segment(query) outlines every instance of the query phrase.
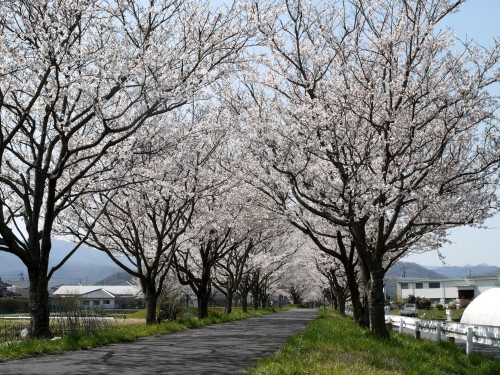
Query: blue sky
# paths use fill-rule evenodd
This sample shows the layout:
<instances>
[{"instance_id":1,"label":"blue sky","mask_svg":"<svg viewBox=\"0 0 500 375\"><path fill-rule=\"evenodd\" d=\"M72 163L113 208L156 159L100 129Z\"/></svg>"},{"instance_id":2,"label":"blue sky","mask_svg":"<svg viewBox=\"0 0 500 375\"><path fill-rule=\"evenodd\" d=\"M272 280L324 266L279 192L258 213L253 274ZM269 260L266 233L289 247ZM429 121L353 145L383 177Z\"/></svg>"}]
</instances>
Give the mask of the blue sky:
<instances>
[{"instance_id":1,"label":"blue sky","mask_svg":"<svg viewBox=\"0 0 500 375\"><path fill-rule=\"evenodd\" d=\"M459 266L468 264L473 265L484 263L500 266L500 215L497 215L484 223L489 229L459 228L450 231L449 239L451 243L443 246L441 251L445 258L446 264ZM483 45L491 45L493 37L500 37L500 0L470 0L461 7L459 12L449 17L445 24L452 26L460 39L471 38ZM435 251L422 254L410 256L402 260L414 262L424 265L442 265ZM500 89L496 88L495 92L500 95Z\"/></svg>"}]
</instances>

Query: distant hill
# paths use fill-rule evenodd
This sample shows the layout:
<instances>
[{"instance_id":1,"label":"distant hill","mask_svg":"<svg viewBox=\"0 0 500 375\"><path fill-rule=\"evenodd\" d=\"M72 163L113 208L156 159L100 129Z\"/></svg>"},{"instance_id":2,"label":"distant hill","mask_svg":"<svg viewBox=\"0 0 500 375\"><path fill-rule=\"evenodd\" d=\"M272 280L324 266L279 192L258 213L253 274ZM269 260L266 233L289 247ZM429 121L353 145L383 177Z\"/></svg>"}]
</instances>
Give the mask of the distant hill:
<instances>
[{"instance_id":1,"label":"distant hill","mask_svg":"<svg viewBox=\"0 0 500 375\"><path fill-rule=\"evenodd\" d=\"M117 285L132 281L133 280L133 276L124 271L120 271L112 274L99 281L94 284L97 285Z\"/></svg>"},{"instance_id":2,"label":"distant hill","mask_svg":"<svg viewBox=\"0 0 500 375\"><path fill-rule=\"evenodd\" d=\"M432 270L429 269L416 263L399 261L390 268L385 277L399 278L402 277L423 278L427 278L431 279L438 278L447 278L447 276L441 273L438 269Z\"/></svg>"},{"instance_id":3,"label":"distant hill","mask_svg":"<svg viewBox=\"0 0 500 375\"><path fill-rule=\"evenodd\" d=\"M469 265L459 267L457 266L442 266L434 270L448 278L462 278L468 276L483 276L500 275L500 267L487 265L488 264L480 264L475 266Z\"/></svg>"},{"instance_id":4,"label":"distant hill","mask_svg":"<svg viewBox=\"0 0 500 375\"><path fill-rule=\"evenodd\" d=\"M105 253L86 246L81 246L73 255L54 275L51 280L59 282L62 284L87 284L91 285L121 270ZM21 278L28 279L27 270L23 263L14 255L0 251L0 277L4 280L20 280ZM74 247L73 243L62 240L53 240L50 261L50 266L54 266Z\"/></svg>"}]
</instances>

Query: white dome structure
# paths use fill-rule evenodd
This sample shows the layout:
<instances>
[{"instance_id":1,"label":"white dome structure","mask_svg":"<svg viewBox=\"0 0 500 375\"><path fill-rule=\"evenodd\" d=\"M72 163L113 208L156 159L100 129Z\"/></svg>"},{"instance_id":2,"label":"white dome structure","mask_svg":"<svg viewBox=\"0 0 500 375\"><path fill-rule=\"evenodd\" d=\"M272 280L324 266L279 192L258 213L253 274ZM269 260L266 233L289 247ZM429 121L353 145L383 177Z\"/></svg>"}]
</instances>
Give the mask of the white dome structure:
<instances>
[{"instance_id":1,"label":"white dome structure","mask_svg":"<svg viewBox=\"0 0 500 375\"><path fill-rule=\"evenodd\" d=\"M494 326L500 327L500 288L491 288L482 293L472 301L464 311L460 323L477 325Z\"/></svg>"}]
</instances>

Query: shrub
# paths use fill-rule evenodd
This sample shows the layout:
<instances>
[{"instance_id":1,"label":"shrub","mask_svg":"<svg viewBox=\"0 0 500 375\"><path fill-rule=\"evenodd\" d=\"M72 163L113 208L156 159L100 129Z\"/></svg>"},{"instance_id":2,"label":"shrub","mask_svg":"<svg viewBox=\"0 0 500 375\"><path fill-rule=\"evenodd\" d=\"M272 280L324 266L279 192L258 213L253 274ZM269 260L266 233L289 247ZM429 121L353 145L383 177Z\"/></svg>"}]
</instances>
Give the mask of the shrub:
<instances>
[{"instance_id":1,"label":"shrub","mask_svg":"<svg viewBox=\"0 0 500 375\"><path fill-rule=\"evenodd\" d=\"M51 319L51 331L53 335L62 337L72 335L93 335L101 331L108 330L114 327L115 319L102 319L102 310L98 307L91 309L86 308L78 297L73 296L69 297L57 297L51 313L53 319Z\"/></svg>"},{"instance_id":2,"label":"shrub","mask_svg":"<svg viewBox=\"0 0 500 375\"><path fill-rule=\"evenodd\" d=\"M180 301L178 293L170 291L165 291L160 298L159 305L159 310L157 316L157 323L159 324L163 322L170 321L175 321L184 309L184 304Z\"/></svg>"},{"instance_id":3,"label":"shrub","mask_svg":"<svg viewBox=\"0 0 500 375\"><path fill-rule=\"evenodd\" d=\"M463 299L461 300L460 301L460 308L465 308L469 305L471 301L468 299Z\"/></svg>"},{"instance_id":4,"label":"shrub","mask_svg":"<svg viewBox=\"0 0 500 375\"><path fill-rule=\"evenodd\" d=\"M24 299L0 299L0 313L5 314L23 312L28 312L28 300Z\"/></svg>"},{"instance_id":5,"label":"shrub","mask_svg":"<svg viewBox=\"0 0 500 375\"><path fill-rule=\"evenodd\" d=\"M407 299L407 303L411 304L412 303L416 303L416 297L413 295L408 295Z\"/></svg>"},{"instance_id":6,"label":"shrub","mask_svg":"<svg viewBox=\"0 0 500 375\"><path fill-rule=\"evenodd\" d=\"M438 303L435 305L435 308L440 311L443 310L444 306L442 304Z\"/></svg>"},{"instance_id":7,"label":"shrub","mask_svg":"<svg viewBox=\"0 0 500 375\"><path fill-rule=\"evenodd\" d=\"M428 299L424 297L417 297L415 301L417 308L426 310L430 309L431 305L431 301Z\"/></svg>"}]
</instances>

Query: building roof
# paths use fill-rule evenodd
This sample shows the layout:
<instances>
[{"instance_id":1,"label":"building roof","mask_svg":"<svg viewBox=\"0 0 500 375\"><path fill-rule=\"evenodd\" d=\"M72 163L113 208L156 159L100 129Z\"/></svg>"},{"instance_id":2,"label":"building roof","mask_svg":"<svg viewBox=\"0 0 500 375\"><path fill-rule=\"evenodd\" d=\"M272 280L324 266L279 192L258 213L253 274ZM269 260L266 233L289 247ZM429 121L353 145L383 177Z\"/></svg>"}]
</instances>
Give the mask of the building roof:
<instances>
[{"instance_id":1,"label":"building roof","mask_svg":"<svg viewBox=\"0 0 500 375\"><path fill-rule=\"evenodd\" d=\"M19 288L29 290L30 286L30 281L28 280L5 280L4 282L10 286ZM59 287L61 284L60 282L56 281L49 280L48 285L49 292Z\"/></svg>"},{"instance_id":2,"label":"building roof","mask_svg":"<svg viewBox=\"0 0 500 375\"><path fill-rule=\"evenodd\" d=\"M461 319L461 323L468 324L480 325L495 326L500 327L500 288L497 287L486 290L477 297L468 305L463 314Z\"/></svg>"},{"instance_id":3,"label":"building roof","mask_svg":"<svg viewBox=\"0 0 500 375\"><path fill-rule=\"evenodd\" d=\"M116 296L109 292L104 289L98 289L100 290L96 290L80 295L81 298L90 299L100 299L105 298L103 299L116 298L114 297Z\"/></svg>"},{"instance_id":4,"label":"building roof","mask_svg":"<svg viewBox=\"0 0 500 375\"><path fill-rule=\"evenodd\" d=\"M24 298L29 298L29 291L23 288L20 288L16 286L9 286L11 287L7 287L7 290L15 294L17 296L15 297Z\"/></svg>"},{"instance_id":5,"label":"building roof","mask_svg":"<svg viewBox=\"0 0 500 375\"><path fill-rule=\"evenodd\" d=\"M140 292L140 288L136 286L128 284L130 285L61 285L54 293L55 296L60 295L71 295L80 296L85 295L89 293L102 290L114 296L128 296L133 297L137 296Z\"/></svg>"}]
</instances>

